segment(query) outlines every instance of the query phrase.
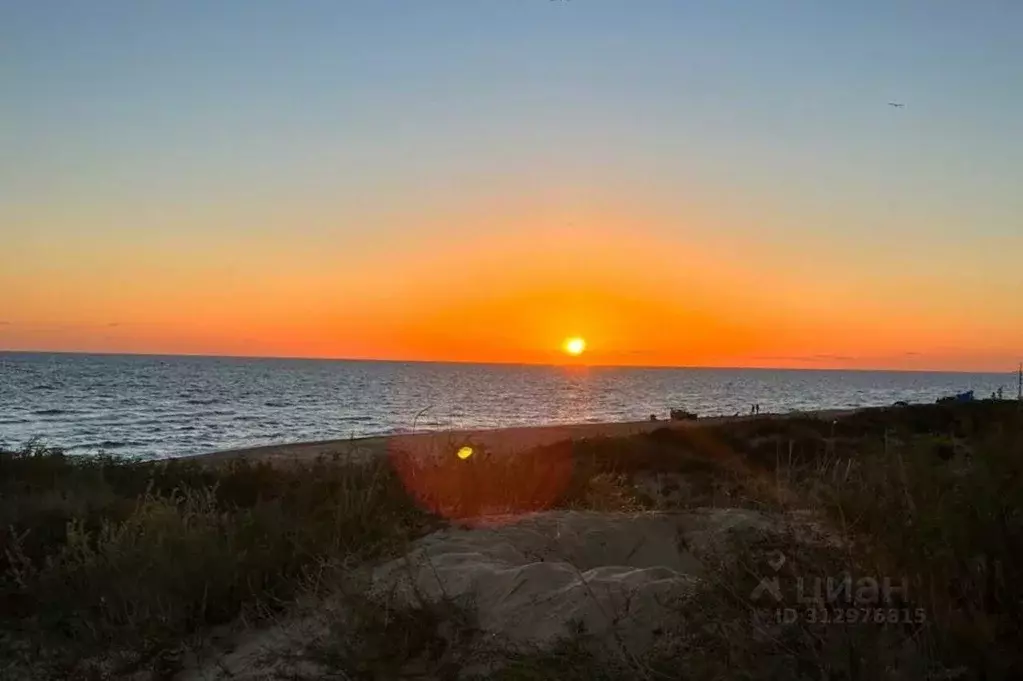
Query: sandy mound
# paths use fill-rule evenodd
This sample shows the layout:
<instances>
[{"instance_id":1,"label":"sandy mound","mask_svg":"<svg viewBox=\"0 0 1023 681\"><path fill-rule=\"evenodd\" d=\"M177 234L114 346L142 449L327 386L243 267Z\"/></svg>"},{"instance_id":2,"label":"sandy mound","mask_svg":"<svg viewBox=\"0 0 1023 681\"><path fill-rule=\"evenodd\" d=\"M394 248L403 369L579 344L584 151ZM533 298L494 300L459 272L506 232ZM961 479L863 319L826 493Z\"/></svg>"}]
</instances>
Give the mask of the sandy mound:
<instances>
[{"instance_id":1,"label":"sandy mound","mask_svg":"<svg viewBox=\"0 0 1023 681\"><path fill-rule=\"evenodd\" d=\"M613 513L562 511L489 519L487 527L447 528L414 542L405 556L374 567L366 566L349 574L348 593L367 594L385 618L404 610L430 609L442 613L450 603L465 607L483 636L479 641L484 647L544 649L582 629L602 647L640 657L658 643L659 634L681 621L710 589L710 576L742 552L739 547L766 537L783 535L802 543L828 543L807 516L767 514L745 509L700 509L686 512ZM329 628L340 623L349 640L358 641L364 636L344 597L309 604L304 613L270 629L248 633L210 663L198 663L178 679L213 679L320 678L330 670L302 658L305 649L332 640Z\"/></svg>"},{"instance_id":2,"label":"sandy mound","mask_svg":"<svg viewBox=\"0 0 1023 681\"><path fill-rule=\"evenodd\" d=\"M552 512L530 515L512 524L481 529L446 529L419 540L409 555L380 566L373 574L374 591L403 604L434 603L448 598L472 606L482 630L512 644L549 645L579 627L601 639L614 632L614 638L637 653L648 647L657 631L679 614L684 603L698 593L709 561L719 561L741 540L779 529L779 520L753 511L738 509L712 509L672 514L611 514L591 512Z\"/></svg>"}]
</instances>

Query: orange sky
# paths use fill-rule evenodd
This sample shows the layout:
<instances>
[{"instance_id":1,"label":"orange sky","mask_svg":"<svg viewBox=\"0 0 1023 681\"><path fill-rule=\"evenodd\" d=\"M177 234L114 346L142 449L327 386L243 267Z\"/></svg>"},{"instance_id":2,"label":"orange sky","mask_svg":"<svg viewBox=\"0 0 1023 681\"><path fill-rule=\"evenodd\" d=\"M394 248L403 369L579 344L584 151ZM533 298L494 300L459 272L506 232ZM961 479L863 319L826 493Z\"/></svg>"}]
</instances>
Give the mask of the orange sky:
<instances>
[{"instance_id":1,"label":"orange sky","mask_svg":"<svg viewBox=\"0 0 1023 681\"><path fill-rule=\"evenodd\" d=\"M47 244L48 259L24 260L2 273L9 296L0 338L8 349L217 354L500 362L638 365L928 368L1005 370L1020 324L1013 317L1002 327L988 323L998 299L980 300L953 283L906 275L902 291L889 292L890 280L877 282L770 247L740 248L727 238L714 238L713 221L691 205L689 216L631 212L627 208L563 211L549 205L517 212L494 204L427 217L397 216L418 223L423 238L362 249L365 255L261 237L257 230L241 238L200 238L186 250L145 235L114 244L82 238ZM565 337L586 337L588 350L578 361L565 357L560 348ZM928 301L943 295L942 305L923 305L912 287L929 287ZM31 288L19 281L19 267L34 278ZM664 224L685 225L685 229L658 229Z\"/></svg>"},{"instance_id":2,"label":"orange sky","mask_svg":"<svg viewBox=\"0 0 1023 681\"><path fill-rule=\"evenodd\" d=\"M4 112L0 125L0 349L561 363L564 337L584 335L590 350L577 361L604 364L897 368L1012 371L1023 354L1023 165L1023 90L1016 88L1023 51L1017 28L1023 4L1001 3L746 3L740 21L729 3L503 2L403 3L401 13L381 2L289 3L145 3L112 0L118 11L96 12L90 3L10 3L2 11Z\"/></svg>"}]
</instances>

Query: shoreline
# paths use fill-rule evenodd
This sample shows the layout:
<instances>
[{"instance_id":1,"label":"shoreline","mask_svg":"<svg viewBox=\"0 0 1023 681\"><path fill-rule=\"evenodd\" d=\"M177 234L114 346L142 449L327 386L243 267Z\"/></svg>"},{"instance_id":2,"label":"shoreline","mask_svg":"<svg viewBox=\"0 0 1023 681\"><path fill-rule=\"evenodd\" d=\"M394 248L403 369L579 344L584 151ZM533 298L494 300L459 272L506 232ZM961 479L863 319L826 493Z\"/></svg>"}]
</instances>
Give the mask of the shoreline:
<instances>
[{"instance_id":1,"label":"shoreline","mask_svg":"<svg viewBox=\"0 0 1023 681\"><path fill-rule=\"evenodd\" d=\"M601 437L621 437L649 432L659 428L694 428L738 422L805 417L822 419L843 417L855 413L859 409L832 409L750 415L705 417L694 420L668 420L588 423L468 429L452 429L354 438L297 442L254 446L190 455L176 458L200 460L205 463L220 464L243 458L253 462L285 463L312 460L322 456L331 456L349 461L370 461L397 450L422 457L452 453L465 444L486 450L489 454L513 454L567 440Z\"/></svg>"}]
</instances>

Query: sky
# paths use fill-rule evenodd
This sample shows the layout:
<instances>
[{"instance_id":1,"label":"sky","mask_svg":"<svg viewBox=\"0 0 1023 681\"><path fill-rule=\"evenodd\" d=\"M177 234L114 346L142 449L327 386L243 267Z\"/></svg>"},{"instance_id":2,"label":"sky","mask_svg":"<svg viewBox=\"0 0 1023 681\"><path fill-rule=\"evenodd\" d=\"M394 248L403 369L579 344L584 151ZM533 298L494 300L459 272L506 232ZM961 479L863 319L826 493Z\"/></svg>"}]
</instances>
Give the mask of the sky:
<instances>
[{"instance_id":1,"label":"sky","mask_svg":"<svg viewBox=\"0 0 1023 681\"><path fill-rule=\"evenodd\" d=\"M560 348L565 337L583 336L589 349L578 362L620 365L1012 370L1023 354L1023 128L1023 2L1000 1L718 2L591 0L156 1L108 0L104 3L0 0L0 349L549 363L567 361Z\"/></svg>"}]
</instances>

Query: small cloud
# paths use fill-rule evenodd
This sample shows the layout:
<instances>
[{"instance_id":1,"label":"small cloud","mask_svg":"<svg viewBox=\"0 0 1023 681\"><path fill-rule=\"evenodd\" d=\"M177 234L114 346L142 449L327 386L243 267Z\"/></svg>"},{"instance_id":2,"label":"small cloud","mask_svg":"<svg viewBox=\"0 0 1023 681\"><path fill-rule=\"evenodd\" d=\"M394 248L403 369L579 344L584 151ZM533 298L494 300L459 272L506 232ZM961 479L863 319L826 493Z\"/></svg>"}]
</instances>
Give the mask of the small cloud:
<instances>
[{"instance_id":1,"label":"small cloud","mask_svg":"<svg viewBox=\"0 0 1023 681\"><path fill-rule=\"evenodd\" d=\"M772 361L801 362L805 363L823 361L851 361L856 359L855 357L844 355L818 354L813 355L797 356L762 356L755 358L759 360Z\"/></svg>"},{"instance_id":2,"label":"small cloud","mask_svg":"<svg viewBox=\"0 0 1023 681\"><path fill-rule=\"evenodd\" d=\"M91 330L97 331L122 327L126 324L122 322L65 322L21 323L10 321L0 320L0 327L5 326L16 326L28 332L35 333L50 333L67 332L71 331L75 332Z\"/></svg>"}]
</instances>

